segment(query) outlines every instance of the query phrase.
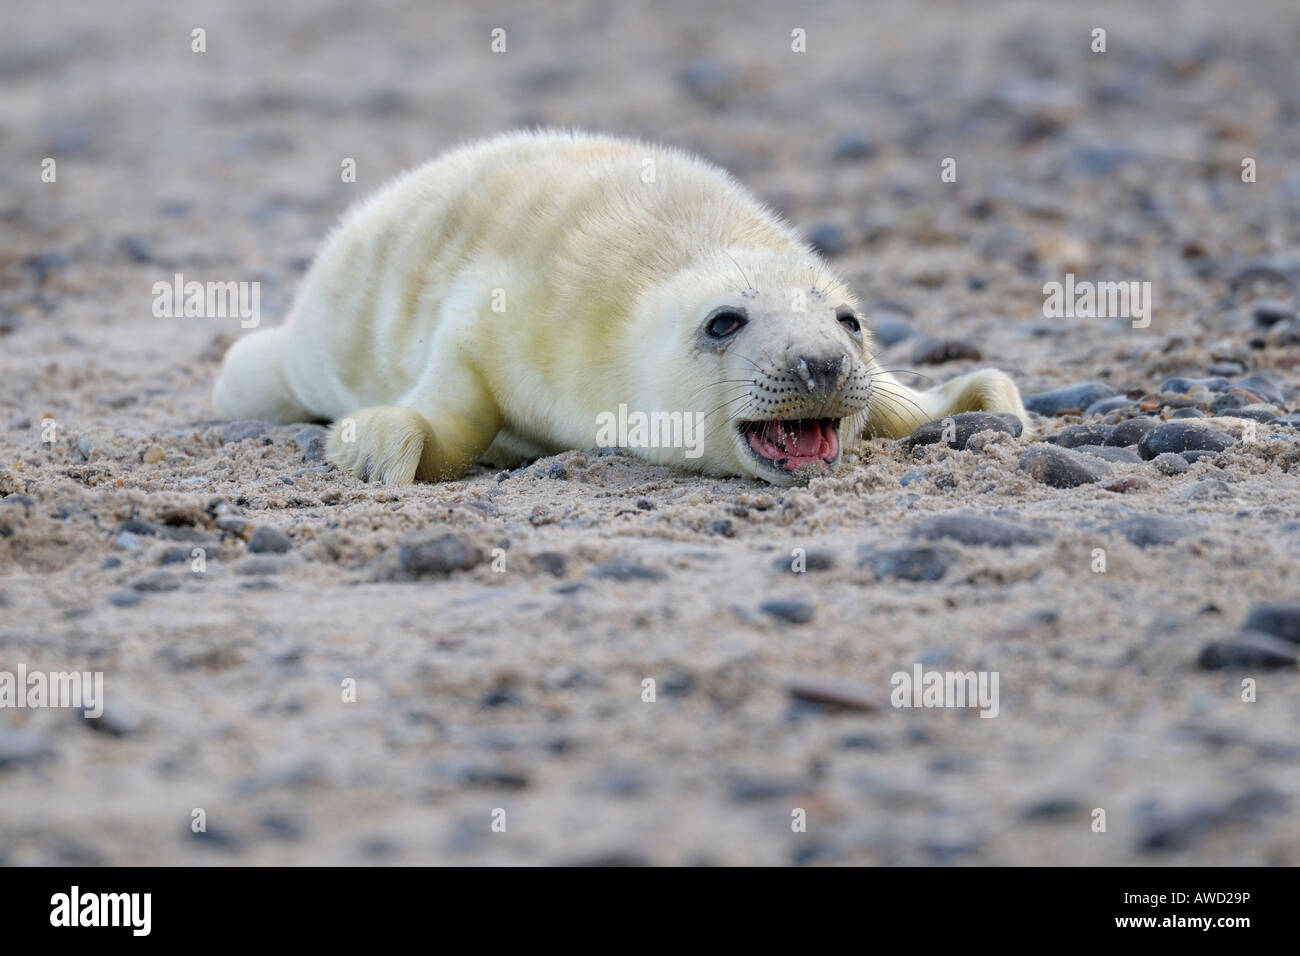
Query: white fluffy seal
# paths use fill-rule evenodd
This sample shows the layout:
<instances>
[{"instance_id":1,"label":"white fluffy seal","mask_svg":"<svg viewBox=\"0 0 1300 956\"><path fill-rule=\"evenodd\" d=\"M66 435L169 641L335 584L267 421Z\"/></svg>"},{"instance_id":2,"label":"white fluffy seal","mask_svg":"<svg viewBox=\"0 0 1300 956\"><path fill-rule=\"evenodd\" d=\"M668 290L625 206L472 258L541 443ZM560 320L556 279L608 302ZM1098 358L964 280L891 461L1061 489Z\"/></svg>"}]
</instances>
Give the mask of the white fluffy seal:
<instances>
[{"instance_id":1,"label":"white fluffy seal","mask_svg":"<svg viewBox=\"0 0 1300 956\"><path fill-rule=\"evenodd\" d=\"M460 148L402 176L350 211L325 243L302 283L286 324L241 338L225 357L212 399L221 416L277 421L330 420L329 458L352 475L392 483L456 478L480 458L498 464L607 442L611 415L672 423L664 441L626 441L631 452L650 461L787 485L838 462L843 441L864 432L902 437L922 422L971 409L1026 415L1016 386L1000 370L975 371L926 392L910 390L874 363L865 319L849 291L799 236L724 171L682 151L602 136L543 131L508 134Z\"/></svg>"}]
</instances>

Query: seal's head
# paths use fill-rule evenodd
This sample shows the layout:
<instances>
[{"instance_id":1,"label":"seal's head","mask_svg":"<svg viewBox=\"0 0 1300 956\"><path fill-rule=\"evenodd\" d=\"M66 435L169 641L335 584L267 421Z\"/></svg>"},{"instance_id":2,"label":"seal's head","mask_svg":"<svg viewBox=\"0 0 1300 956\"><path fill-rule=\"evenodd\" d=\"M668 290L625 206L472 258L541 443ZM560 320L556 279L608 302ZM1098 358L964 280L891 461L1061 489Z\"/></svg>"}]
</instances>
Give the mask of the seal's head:
<instances>
[{"instance_id":1,"label":"seal's head","mask_svg":"<svg viewBox=\"0 0 1300 956\"><path fill-rule=\"evenodd\" d=\"M672 298L659 304L673 328L665 338L689 360L672 364L685 372L674 388L676 405L703 411L706 434L700 468L711 473L750 475L778 485L793 485L834 466L840 458L843 440L855 436L864 424L872 388L872 365L864 322L851 294L814 254L755 253L727 249L720 260L709 258L693 264L677 277Z\"/></svg>"}]
</instances>

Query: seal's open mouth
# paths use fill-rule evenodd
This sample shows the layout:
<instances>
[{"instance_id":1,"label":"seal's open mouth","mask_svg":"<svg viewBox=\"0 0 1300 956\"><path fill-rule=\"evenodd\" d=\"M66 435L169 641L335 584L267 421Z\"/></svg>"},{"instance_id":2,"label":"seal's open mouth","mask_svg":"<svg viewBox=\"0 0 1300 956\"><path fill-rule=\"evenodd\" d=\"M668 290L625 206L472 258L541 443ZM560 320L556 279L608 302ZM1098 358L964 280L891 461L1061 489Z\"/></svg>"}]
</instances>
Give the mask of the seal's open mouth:
<instances>
[{"instance_id":1,"label":"seal's open mouth","mask_svg":"<svg viewBox=\"0 0 1300 956\"><path fill-rule=\"evenodd\" d=\"M816 419L775 420L742 422L739 426L741 434L756 458L770 467L791 472L812 465L816 466L833 464L839 456L840 448L838 433L839 419Z\"/></svg>"}]
</instances>

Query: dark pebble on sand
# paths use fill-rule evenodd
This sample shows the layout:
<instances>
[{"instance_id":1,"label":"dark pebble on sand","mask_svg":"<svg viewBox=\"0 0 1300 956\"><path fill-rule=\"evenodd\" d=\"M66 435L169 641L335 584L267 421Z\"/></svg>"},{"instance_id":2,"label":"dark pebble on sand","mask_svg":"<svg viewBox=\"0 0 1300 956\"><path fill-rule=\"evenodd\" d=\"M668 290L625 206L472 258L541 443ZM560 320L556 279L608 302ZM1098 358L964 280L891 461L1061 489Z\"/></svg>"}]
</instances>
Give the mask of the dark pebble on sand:
<instances>
[{"instance_id":1,"label":"dark pebble on sand","mask_svg":"<svg viewBox=\"0 0 1300 956\"><path fill-rule=\"evenodd\" d=\"M398 559L401 573L408 578L445 577L456 571L472 569L486 558L479 548L457 535L451 534L425 534L412 535L400 543Z\"/></svg>"},{"instance_id":2,"label":"dark pebble on sand","mask_svg":"<svg viewBox=\"0 0 1300 956\"><path fill-rule=\"evenodd\" d=\"M1193 531L1193 527L1186 522L1178 519L1156 515L1141 515L1104 525L1100 530L1104 532L1121 534L1132 544L1140 548L1173 544Z\"/></svg>"},{"instance_id":3,"label":"dark pebble on sand","mask_svg":"<svg viewBox=\"0 0 1300 956\"><path fill-rule=\"evenodd\" d=\"M547 551L533 554L531 560L534 567L556 577L562 577L567 569L568 559L564 553L553 551Z\"/></svg>"},{"instance_id":4,"label":"dark pebble on sand","mask_svg":"<svg viewBox=\"0 0 1300 956\"><path fill-rule=\"evenodd\" d=\"M915 344L911 357L911 363L917 365L937 365L952 361L969 360L978 360L982 358L982 354L978 348L967 342L954 339L939 339L926 337L921 339Z\"/></svg>"},{"instance_id":5,"label":"dark pebble on sand","mask_svg":"<svg viewBox=\"0 0 1300 956\"><path fill-rule=\"evenodd\" d=\"M1269 634L1289 641L1295 644L1300 644L1300 604L1274 602L1253 606L1243 627L1246 631L1254 631Z\"/></svg>"},{"instance_id":6,"label":"dark pebble on sand","mask_svg":"<svg viewBox=\"0 0 1300 956\"><path fill-rule=\"evenodd\" d=\"M1195 407L1185 407L1177 409L1170 414L1169 419L1172 420L1202 418L1207 417L1206 413Z\"/></svg>"},{"instance_id":7,"label":"dark pebble on sand","mask_svg":"<svg viewBox=\"0 0 1300 956\"><path fill-rule=\"evenodd\" d=\"M285 534L278 530L270 527L259 527L250 536L247 547L250 553L273 553L280 554L288 552L292 547L292 541Z\"/></svg>"},{"instance_id":8,"label":"dark pebble on sand","mask_svg":"<svg viewBox=\"0 0 1300 956\"><path fill-rule=\"evenodd\" d=\"M1144 459L1150 460L1165 452L1182 453L1195 450L1221 451L1234 445L1234 439L1230 436L1194 423L1182 422L1165 422L1148 431L1138 443L1138 450Z\"/></svg>"},{"instance_id":9,"label":"dark pebble on sand","mask_svg":"<svg viewBox=\"0 0 1300 956\"><path fill-rule=\"evenodd\" d=\"M1156 456L1152 461L1155 468L1163 474L1169 476L1178 475L1186 472L1190 467L1189 463L1181 454L1167 452Z\"/></svg>"},{"instance_id":10,"label":"dark pebble on sand","mask_svg":"<svg viewBox=\"0 0 1300 956\"><path fill-rule=\"evenodd\" d=\"M1085 445L1104 445L1114 432L1116 426L1096 424L1080 424L1066 427L1056 434L1043 440L1047 442L1065 448L1073 449Z\"/></svg>"},{"instance_id":11,"label":"dark pebble on sand","mask_svg":"<svg viewBox=\"0 0 1300 956\"><path fill-rule=\"evenodd\" d=\"M997 518L971 514L947 514L933 517L918 523L913 529L912 536L926 540L950 540L970 546L1011 547L1017 545L1042 543L1050 537L1049 533L1033 527Z\"/></svg>"},{"instance_id":12,"label":"dark pebble on sand","mask_svg":"<svg viewBox=\"0 0 1300 956\"><path fill-rule=\"evenodd\" d=\"M800 559L794 555L778 557L772 565L775 570L793 573L816 572L831 570L834 566L834 553L824 549L807 549L802 556L802 571L796 571L796 566Z\"/></svg>"},{"instance_id":13,"label":"dark pebble on sand","mask_svg":"<svg viewBox=\"0 0 1300 956\"><path fill-rule=\"evenodd\" d=\"M1085 382L1069 386L1025 396L1024 401L1026 409L1046 417L1051 417L1065 411L1080 411L1103 399L1112 397L1116 394L1111 387L1099 382Z\"/></svg>"},{"instance_id":14,"label":"dark pebble on sand","mask_svg":"<svg viewBox=\"0 0 1300 956\"><path fill-rule=\"evenodd\" d=\"M4 728L0 728L0 770L9 769L25 764L35 763L52 756L53 752L44 738L32 733Z\"/></svg>"},{"instance_id":15,"label":"dark pebble on sand","mask_svg":"<svg viewBox=\"0 0 1300 956\"><path fill-rule=\"evenodd\" d=\"M1261 374L1255 374L1240 380L1233 384L1233 389L1245 389L1257 396L1265 402L1285 408L1286 401L1278 384L1270 378Z\"/></svg>"},{"instance_id":16,"label":"dark pebble on sand","mask_svg":"<svg viewBox=\"0 0 1300 956\"><path fill-rule=\"evenodd\" d=\"M1226 377L1201 378L1174 377L1165 380L1160 387L1160 392L1178 395L1186 395L1199 388L1203 388L1212 392L1225 392L1232 386Z\"/></svg>"},{"instance_id":17,"label":"dark pebble on sand","mask_svg":"<svg viewBox=\"0 0 1300 956\"><path fill-rule=\"evenodd\" d=\"M1276 417L1274 413L1264 408L1228 408L1217 412L1215 417L1230 418L1236 418L1254 421L1260 423L1268 423L1274 421Z\"/></svg>"},{"instance_id":18,"label":"dark pebble on sand","mask_svg":"<svg viewBox=\"0 0 1300 956\"><path fill-rule=\"evenodd\" d=\"M1053 445L1040 443L1031 446L1020 458L1018 467L1040 482L1056 488L1070 488L1092 483L1108 476L1113 472L1107 463L1095 457Z\"/></svg>"},{"instance_id":19,"label":"dark pebble on sand","mask_svg":"<svg viewBox=\"0 0 1300 956\"><path fill-rule=\"evenodd\" d=\"M131 589L140 592L162 592L176 590L180 585L178 580L170 574L166 572L159 571L148 574L134 580L129 585Z\"/></svg>"},{"instance_id":20,"label":"dark pebble on sand","mask_svg":"<svg viewBox=\"0 0 1300 956\"><path fill-rule=\"evenodd\" d=\"M1126 447L1137 444L1146 433L1156 427L1160 423L1155 419L1143 415L1120 423L1116 426L1104 444L1114 446Z\"/></svg>"},{"instance_id":21,"label":"dark pebble on sand","mask_svg":"<svg viewBox=\"0 0 1300 956\"><path fill-rule=\"evenodd\" d=\"M625 562L613 561L597 565L590 571L590 576L594 578L624 582L639 581L654 581L667 579L668 575L663 570Z\"/></svg>"},{"instance_id":22,"label":"dark pebble on sand","mask_svg":"<svg viewBox=\"0 0 1300 956\"><path fill-rule=\"evenodd\" d=\"M1266 670L1295 667L1297 663L1297 649L1295 645L1270 634L1251 631L1245 631L1227 640L1209 643L1202 650L1197 660L1198 667L1207 670L1215 670L1233 668L1257 668Z\"/></svg>"},{"instance_id":23,"label":"dark pebble on sand","mask_svg":"<svg viewBox=\"0 0 1300 956\"><path fill-rule=\"evenodd\" d=\"M1106 445L1081 445L1071 450L1078 453L1092 455L1108 462L1117 463L1136 463L1142 460L1134 448L1128 447L1121 447Z\"/></svg>"},{"instance_id":24,"label":"dark pebble on sand","mask_svg":"<svg viewBox=\"0 0 1300 956\"><path fill-rule=\"evenodd\" d=\"M873 323L874 338L881 348L886 348L915 334L913 327L905 320L896 316L886 315L875 319Z\"/></svg>"},{"instance_id":25,"label":"dark pebble on sand","mask_svg":"<svg viewBox=\"0 0 1300 956\"><path fill-rule=\"evenodd\" d=\"M946 443L953 449L965 449L970 437L978 432L990 430L1002 432L1014 436L1019 436L1024 428L1016 416L981 412L966 412L927 422L919 426L906 440L908 448L938 443L943 440L945 430L951 421L951 440Z\"/></svg>"},{"instance_id":26,"label":"dark pebble on sand","mask_svg":"<svg viewBox=\"0 0 1300 956\"><path fill-rule=\"evenodd\" d=\"M1136 403L1126 396L1118 395L1100 399L1089 405L1082 413L1086 416L1098 416L1133 407Z\"/></svg>"},{"instance_id":27,"label":"dark pebble on sand","mask_svg":"<svg viewBox=\"0 0 1300 956\"><path fill-rule=\"evenodd\" d=\"M872 141L863 135L854 133L844 135L834 142L832 156L836 161L855 161L868 159L876 153L876 147Z\"/></svg>"},{"instance_id":28,"label":"dark pebble on sand","mask_svg":"<svg viewBox=\"0 0 1300 956\"><path fill-rule=\"evenodd\" d=\"M823 223L815 226L809 233L809 243L820 254L828 258L833 258L843 253L849 246L847 235L841 226L831 223Z\"/></svg>"},{"instance_id":29,"label":"dark pebble on sand","mask_svg":"<svg viewBox=\"0 0 1300 956\"><path fill-rule=\"evenodd\" d=\"M1268 328L1280 322L1296 318L1296 309L1289 303L1280 300L1270 299L1262 299L1254 302L1252 306L1252 315L1256 324L1261 327Z\"/></svg>"},{"instance_id":30,"label":"dark pebble on sand","mask_svg":"<svg viewBox=\"0 0 1300 956\"><path fill-rule=\"evenodd\" d=\"M813 606L804 601L779 599L766 601L760 605L760 610L774 617L792 624L804 624L810 622L814 616Z\"/></svg>"},{"instance_id":31,"label":"dark pebble on sand","mask_svg":"<svg viewBox=\"0 0 1300 956\"><path fill-rule=\"evenodd\" d=\"M955 562L955 555L948 550L931 546L904 546L892 548L864 550L860 556L859 567L871 570L878 579L894 579L917 582L936 581L941 580Z\"/></svg>"},{"instance_id":32,"label":"dark pebble on sand","mask_svg":"<svg viewBox=\"0 0 1300 956\"><path fill-rule=\"evenodd\" d=\"M264 435L272 426L267 422L256 420L243 420L229 423L223 426L219 434L219 439L222 444L258 438Z\"/></svg>"}]
</instances>

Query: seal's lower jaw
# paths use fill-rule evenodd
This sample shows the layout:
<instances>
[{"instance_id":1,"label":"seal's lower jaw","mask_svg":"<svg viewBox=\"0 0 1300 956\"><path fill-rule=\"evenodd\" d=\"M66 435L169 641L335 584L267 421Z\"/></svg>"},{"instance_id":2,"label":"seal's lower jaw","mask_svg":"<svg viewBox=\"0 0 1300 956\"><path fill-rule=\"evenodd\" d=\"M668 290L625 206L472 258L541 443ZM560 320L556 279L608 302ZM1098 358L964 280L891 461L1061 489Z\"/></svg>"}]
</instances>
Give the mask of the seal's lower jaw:
<instances>
[{"instance_id":1,"label":"seal's lower jaw","mask_svg":"<svg viewBox=\"0 0 1300 956\"><path fill-rule=\"evenodd\" d=\"M838 462L841 451L839 435L840 419L824 418L740 422L737 426L740 438L755 466L757 476L774 483L784 485L794 484L828 470Z\"/></svg>"}]
</instances>

